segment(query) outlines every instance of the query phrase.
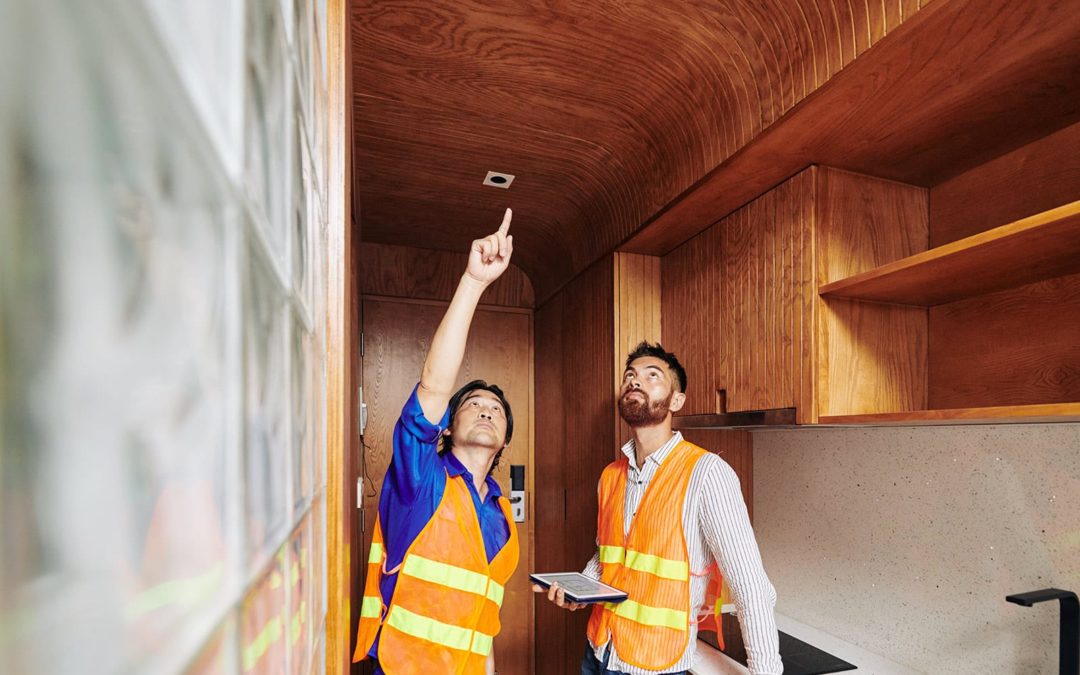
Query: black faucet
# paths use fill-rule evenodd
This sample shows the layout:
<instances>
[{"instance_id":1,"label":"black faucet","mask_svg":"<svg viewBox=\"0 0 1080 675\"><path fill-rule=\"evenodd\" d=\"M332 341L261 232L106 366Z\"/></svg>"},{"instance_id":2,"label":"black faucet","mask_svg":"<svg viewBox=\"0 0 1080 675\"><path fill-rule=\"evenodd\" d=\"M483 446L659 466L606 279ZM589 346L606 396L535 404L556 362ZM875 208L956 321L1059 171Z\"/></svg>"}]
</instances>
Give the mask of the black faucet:
<instances>
[{"instance_id":1,"label":"black faucet","mask_svg":"<svg viewBox=\"0 0 1080 675\"><path fill-rule=\"evenodd\" d=\"M1052 600L1060 600L1060 625L1059 670L1060 675L1080 675L1080 603L1074 592L1053 588L1006 596L1006 601L1028 607L1040 602Z\"/></svg>"}]
</instances>

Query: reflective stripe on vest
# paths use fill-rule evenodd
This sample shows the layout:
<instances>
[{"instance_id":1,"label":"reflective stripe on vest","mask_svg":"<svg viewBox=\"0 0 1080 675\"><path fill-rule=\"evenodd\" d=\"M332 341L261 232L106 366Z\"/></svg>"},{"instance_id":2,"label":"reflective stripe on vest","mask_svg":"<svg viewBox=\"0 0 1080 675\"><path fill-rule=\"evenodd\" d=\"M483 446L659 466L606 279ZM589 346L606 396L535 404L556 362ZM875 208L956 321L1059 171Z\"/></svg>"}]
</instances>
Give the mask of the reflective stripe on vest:
<instances>
[{"instance_id":1,"label":"reflective stripe on vest","mask_svg":"<svg viewBox=\"0 0 1080 675\"><path fill-rule=\"evenodd\" d=\"M643 625L665 627L684 632L688 623L688 612L673 609L652 607L635 602L631 600L627 600L620 603L604 603L605 608L619 616Z\"/></svg>"},{"instance_id":2,"label":"reflective stripe on vest","mask_svg":"<svg viewBox=\"0 0 1080 675\"><path fill-rule=\"evenodd\" d=\"M368 560L368 564L382 563L383 547L381 543L373 542L371 545Z\"/></svg>"},{"instance_id":3,"label":"reflective stripe on vest","mask_svg":"<svg viewBox=\"0 0 1080 675\"><path fill-rule=\"evenodd\" d=\"M491 651L493 643L493 636L435 620L409 611L399 606L394 606L387 618L387 624L408 635L453 649L472 652L486 657Z\"/></svg>"},{"instance_id":4,"label":"reflective stripe on vest","mask_svg":"<svg viewBox=\"0 0 1080 675\"><path fill-rule=\"evenodd\" d=\"M406 559L401 573L418 579L486 597L500 607L504 596L504 587L497 582L485 575L438 561L429 559L416 555L409 555Z\"/></svg>"},{"instance_id":5,"label":"reflective stripe on vest","mask_svg":"<svg viewBox=\"0 0 1080 675\"><path fill-rule=\"evenodd\" d=\"M381 617L382 609L382 602L380 597L371 597L365 596L363 599L360 616L363 618L377 618Z\"/></svg>"},{"instance_id":6,"label":"reflective stripe on vest","mask_svg":"<svg viewBox=\"0 0 1080 675\"><path fill-rule=\"evenodd\" d=\"M626 551L623 547L601 545L599 555L601 564L620 564L628 568L663 578L679 581L689 579L689 565L687 561L673 560L632 550Z\"/></svg>"}]
</instances>

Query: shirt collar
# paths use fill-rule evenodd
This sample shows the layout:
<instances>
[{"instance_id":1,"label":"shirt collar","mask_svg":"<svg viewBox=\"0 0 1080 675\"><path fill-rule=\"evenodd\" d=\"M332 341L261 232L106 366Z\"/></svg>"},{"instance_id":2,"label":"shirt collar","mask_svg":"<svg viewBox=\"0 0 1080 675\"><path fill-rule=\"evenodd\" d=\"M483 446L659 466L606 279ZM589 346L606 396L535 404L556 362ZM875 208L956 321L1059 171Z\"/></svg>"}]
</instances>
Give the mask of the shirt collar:
<instances>
[{"instance_id":1,"label":"shirt collar","mask_svg":"<svg viewBox=\"0 0 1080 675\"><path fill-rule=\"evenodd\" d=\"M680 431L675 431L670 439L657 450L647 457L645 461L652 461L659 466L670 453L683 439L682 435ZM621 449L622 453L628 458L632 467L641 468L636 466L636 447L634 439L632 437L628 442L623 445Z\"/></svg>"},{"instance_id":2,"label":"shirt collar","mask_svg":"<svg viewBox=\"0 0 1080 675\"><path fill-rule=\"evenodd\" d=\"M469 471L452 452L449 451L442 455L443 462L447 472L450 477L464 476L466 481L471 484L473 483L473 476ZM485 480L488 488L488 497L491 498L502 496L501 488L492 475L488 475Z\"/></svg>"}]
</instances>

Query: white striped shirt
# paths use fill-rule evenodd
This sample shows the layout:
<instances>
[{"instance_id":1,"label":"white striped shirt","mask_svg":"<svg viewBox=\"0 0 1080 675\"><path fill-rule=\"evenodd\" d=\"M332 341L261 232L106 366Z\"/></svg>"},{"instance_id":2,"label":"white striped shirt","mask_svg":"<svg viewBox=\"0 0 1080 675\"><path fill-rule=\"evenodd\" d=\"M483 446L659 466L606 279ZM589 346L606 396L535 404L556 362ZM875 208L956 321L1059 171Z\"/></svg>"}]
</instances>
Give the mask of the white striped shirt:
<instances>
[{"instance_id":1,"label":"white striped shirt","mask_svg":"<svg viewBox=\"0 0 1080 675\"><path fill-rule=\"evenodd\" d=\"M764 570L737 476L732 468L716 454L708 453L699 460L693 470L684 504L683 521L691 570L698 572L707 569L715 558L729 587L740 621L751 674L756 675L778 675L784 671L778 649L778 637L774 614L776 593ZM621 447L629 462L624 507L624 533L628 533L646 489L659 468L674 447L683 440L681 432L675 432L671 439L646 459L642 468L637 468L634 439ZM692 668L696 659L697 625L691 624L687 650L676 664L663 672L681 672ZM696 616L704 602L709 576L692 576L690 588L691 616ZM612 644L612 652L607 668L633 675L650 675L658 671L647 671L621 661ZM597 552L585 567L584 574L599 580L601 569ZM607 645L593 645L597 658L602 662Z\"/></svg>"}]
</instances>

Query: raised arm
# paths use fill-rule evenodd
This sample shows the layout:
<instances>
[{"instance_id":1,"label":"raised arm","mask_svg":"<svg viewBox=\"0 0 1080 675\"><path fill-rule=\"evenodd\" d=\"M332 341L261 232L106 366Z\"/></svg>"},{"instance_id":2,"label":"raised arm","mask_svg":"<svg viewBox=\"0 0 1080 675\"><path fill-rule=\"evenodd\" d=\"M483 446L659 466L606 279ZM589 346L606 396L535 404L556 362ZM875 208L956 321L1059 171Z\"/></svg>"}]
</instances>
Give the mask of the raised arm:
<instances>
[{"instance_id":1,"label":"raised arm","mask_svg":"<svg viewBox=\"0 0 1080 675\"><path fill-rule=\"evenodd\" d=\"M484 290L507 269L513 249L512 235L507 235L513 211L507 208L502 223L495 233L472 242L467 268L460 281L453 298L433 338L431 347L426 359L418 389L417 396L425 417L435 424L440 420L454 391L454 385L463 359L465 347L474 312Z\"/></svg>"}]
</instances>

